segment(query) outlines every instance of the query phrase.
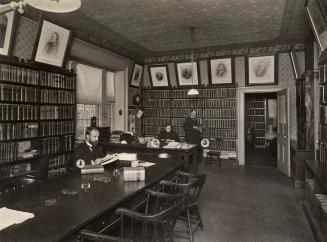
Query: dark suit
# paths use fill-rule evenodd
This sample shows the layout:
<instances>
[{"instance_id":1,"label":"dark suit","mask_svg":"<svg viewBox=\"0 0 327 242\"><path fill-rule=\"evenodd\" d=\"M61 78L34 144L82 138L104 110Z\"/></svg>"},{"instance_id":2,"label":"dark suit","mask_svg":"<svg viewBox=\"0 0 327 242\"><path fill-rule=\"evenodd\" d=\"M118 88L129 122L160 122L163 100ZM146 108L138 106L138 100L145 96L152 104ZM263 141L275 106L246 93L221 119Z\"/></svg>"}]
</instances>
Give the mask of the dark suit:
<instances>
[{"instance_id":1,"label":"dark suit","mask_svg":"<svg viewBox=\"0 0 327 242\"><path fill-rule=\"evenodd\" d=\"M84 143L78 145L74 151L73 158L71 162L68 167L69 170L76 170L80 169L76 166L76 161L80 159L84 160L85 161L85 165L91 165L91 160L95 161L98 158L103 158L106 154L103 150L101 146L102 145L97 145L96 147L91 150L89 146L88 146L85 141Z\"/></svg>"},{"instance_id":2,"label":"dark suit","mask_svg":"<svg viewBox=\"0 0 327 242\"><path fill-rule=\"evenodd\" d=\"M183 126L185 134L185 138L186 142L193 144L200 144L201 138L201 132L198 130L193 128L193 126L198 126L198 123L196 119L195 118L193 119L189 117L187 117L184 122L184 124Z\"/></svg>"}]
</instances>

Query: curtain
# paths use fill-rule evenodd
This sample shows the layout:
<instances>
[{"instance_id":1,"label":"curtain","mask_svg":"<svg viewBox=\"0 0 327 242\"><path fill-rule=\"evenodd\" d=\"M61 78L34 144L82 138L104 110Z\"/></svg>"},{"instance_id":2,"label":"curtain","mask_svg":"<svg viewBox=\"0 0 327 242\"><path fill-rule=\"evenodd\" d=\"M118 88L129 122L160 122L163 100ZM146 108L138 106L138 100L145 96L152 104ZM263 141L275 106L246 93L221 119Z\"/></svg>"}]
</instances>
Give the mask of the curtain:
<instances>
[{"instance_id":1,"label":"curtain","mask_svg":"<svg viewBox=\"0 0 327 242\"><path fill-rule=\"evenodd\" d=\"M102 105L102 78L103 70L101 69L81 64L77 64L76 66L77 80L76 90L77 96L77 103Z\"/></svg>"}]
</instances>

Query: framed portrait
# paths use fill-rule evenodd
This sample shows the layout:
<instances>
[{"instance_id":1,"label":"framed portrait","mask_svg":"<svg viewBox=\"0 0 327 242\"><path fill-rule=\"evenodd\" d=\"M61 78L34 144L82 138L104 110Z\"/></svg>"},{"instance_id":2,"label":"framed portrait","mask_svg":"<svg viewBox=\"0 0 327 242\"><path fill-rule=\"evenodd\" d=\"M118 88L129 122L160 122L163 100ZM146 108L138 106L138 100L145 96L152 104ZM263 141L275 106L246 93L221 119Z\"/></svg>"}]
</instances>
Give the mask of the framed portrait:
<instances>
[{"instance_id":1,"label":"framed portrait","mask_svg":"<svg viewBox=\"0 0 327 242\"><path fill-rule=\"evenodd\" d=\"M3 15L2 13L0 16L0 55L9 56L11 56L13 47L14 37L16 31L18 15L16 11L11 11Z\"/></svg>"},{"instance_id":2,"label":"framed portrait","mask_svg":"<svg viewBox=\"0 0 327 242\"><path fill-rule=\"evenodd\" d=\"M246 78L246 85L277 85L278 83L278 64L277 60L278 60L277 56L273 55L268 55L270 56L261 56L247 57L246 60L246 69L247 73Z\"/></svg>"},{"instance_id":3,"label":"framed portrait","mask_svg":"<svg viewBox=\"0 0 327 242\"><path fill-rule=\"evenodd\" d=\"M326 6L322 5L322 2L318 0L307 0L305 5L307 14L311 24L315 37L320 48L322 52L326 49L327 45L327 20L325 16L325 10Z\"/></svg>"},{"instance_id":4,"label":"framed portrait","mask_svg":"<svg viewBox=\"0 0 327 242\"><path fill-rule=\"evenodd\" d=\"M37 38L33 53L34 61L40 63L55 66L62 68L65 66L65 62L68 49L71 39L72 31L66 28L62 27L47 20L43 19L39 26Z\"/></svg>"},{"instance_id":5,"label":"framed portrait","mask_svg":"<svg viewBox=\"0 0 327 242\"><path fill-rule=\"evenodd\" d=\"M162 65L158 66L149 66L150 79L151 81L152 87L167 87L169 86L169 82L168 67L165 65Z\"/></svg>"},{"instance_id":6,"label":"framed portrait","mask_svg":"<svg viewBox=\"0 0 327 242\"><path fill-rule=\"evenodd\" d=\"M190 63L192 62L183 62L179 63L176 63L175 66L177 77L179 87L180 86L187 86L198 85L199 83L198 68L198 63L196 62Z\"/></svg>"},{"instance_id":7,"label":"framed portrait","mask_svg":"<svg viewBox=\"0 0 327 242\"><path fill-rule=\"evenodd\" d=\"M230 84L234 84L234 58L230 57L225 57L227 58L220 58L210 59L210 62L207 64L209 65L210 81L211 85L218 85L225 84L223 85Z\"/></svg>"},{"instance_id":8,"label":"framed portrait","mask_svg":"<svg viewBox=\"0 0 327 242\"><path fill-rule=\"evenodd\" d=\"M135 87L140 87L141 78L143 73L143 66L140 65L135 63L133 67L133 69L131 79L130 86Z\"/></svg>"}]
</instances>

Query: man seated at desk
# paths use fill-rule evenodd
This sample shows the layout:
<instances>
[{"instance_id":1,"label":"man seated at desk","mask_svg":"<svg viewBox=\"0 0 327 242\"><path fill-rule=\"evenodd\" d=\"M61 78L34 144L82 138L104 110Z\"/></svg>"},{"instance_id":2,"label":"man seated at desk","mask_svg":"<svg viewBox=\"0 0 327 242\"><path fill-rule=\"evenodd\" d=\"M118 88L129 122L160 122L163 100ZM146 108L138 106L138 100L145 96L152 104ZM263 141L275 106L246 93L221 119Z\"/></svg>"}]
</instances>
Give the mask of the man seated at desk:
<instances>
[{"instance_id":1,"label":"man seated at desk","mask_svg":"<svg viewBox=\"0 0 327 242\"><path fill-rule=\"evenodd\" d=\"M85 141L82 143L78 145L74 152L71 168L74 170L76 170L84 166L85 165L96 165L101 163L102 161L101 157L102 158L106 156L106 153L105 153L100 145L98 145L99 131L96 127L88 127L85 133Z\"/></svg>"},{"instance_id":2,"label":"man seated at desk","mask_svg":"<svg viewBox=\"0 0 327 242\"><path fill-rule=\"evenodd\" d=\"M159 134L158 137L160 139L162 139L168 141L174 141L178 142L180 141L178 136L176 132L172 130L171 124L168 123L165 125L165 129L162 129Z\"/></svg>"}]
</instances>

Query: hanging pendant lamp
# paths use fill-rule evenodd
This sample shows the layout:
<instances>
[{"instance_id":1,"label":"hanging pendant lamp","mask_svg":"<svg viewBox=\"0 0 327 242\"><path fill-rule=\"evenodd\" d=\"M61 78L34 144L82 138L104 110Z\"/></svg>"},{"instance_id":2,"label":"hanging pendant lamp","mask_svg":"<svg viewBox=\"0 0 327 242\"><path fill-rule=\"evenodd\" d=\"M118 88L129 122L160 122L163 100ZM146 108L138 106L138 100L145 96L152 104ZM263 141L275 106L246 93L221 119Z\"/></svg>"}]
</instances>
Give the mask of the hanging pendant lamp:
<instances>
[{"instance_id":1,"label":"hanging pendant lamp","mask_svg":"<svg viewBox=\"0 0 327 242\"><path fill-rule=\"evenodd\" d=\"M46 11L56 13L65 13L74 11L80 8L81 6L81 0L22 0L20 1L16 1L18 2L13 1L7 4L1 5L0 6L0 14L4 14L5 13L13 10L18 9L19 13L24 13L23 7L27 4L34 8L44 11Z\"/></svg>"},{"instance_id":2,"label":"hanging pendant lamp","mask_svg":"<svg viewBox=\"0 0 327 242\"><path fill-rule=\"evenodd\" d=\"M191 37L191 60L190 62L192 74L192 88L188 90L187 95L190 96L194 96L199 95L199 91L197 89L193 88L194 73L193 72L194 59L193 50L193 39L194 31L195 27L190 27Z\"/></svg>"}]
</instances>

